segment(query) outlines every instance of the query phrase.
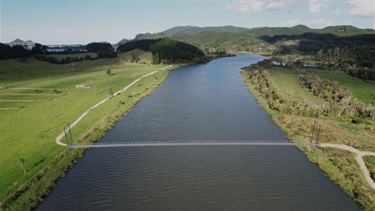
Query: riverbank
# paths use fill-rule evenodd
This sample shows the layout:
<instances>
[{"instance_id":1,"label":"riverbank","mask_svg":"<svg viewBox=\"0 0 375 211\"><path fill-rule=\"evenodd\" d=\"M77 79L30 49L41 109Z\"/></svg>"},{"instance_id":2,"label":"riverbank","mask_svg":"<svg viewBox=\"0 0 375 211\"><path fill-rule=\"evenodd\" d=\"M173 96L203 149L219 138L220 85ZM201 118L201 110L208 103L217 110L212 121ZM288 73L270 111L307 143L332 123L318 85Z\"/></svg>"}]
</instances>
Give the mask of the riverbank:
<instances>
[{"instance_id":1,"label":"riverbank","mask_svg":"<svg viewBox=\"0 0 375 211\"><path fill-rule=\"evenodd\" d=\"M300 85L297 76L304 70L298 70L292 71L284 69L277 69L270 67L262 70L254 68L249 68L242 72L247 87L254 97L272 118L275 123L281 128L291 141L304 140L309 141L311 136L311 128L314 121L317 121L322 127L320 138L320 142L341 144L345 144L360 150L375 152L374 146L375 124L373 120L369 119L363 120L363 123L357 123L358 117L353 119L332 115L317 115L314 110L300 102L308 102L309 106L326 104L325 100L314 95L305 88ZM373 210L375 207L375 192L368 184L354 156L350 152L337 149L299 147L307 156L310 160L318 165L326 174L333 181L355 200L359 202L366 210ZM364 159L372 177L374 180L374 174L371 170L375 164ZM262 76L252 77L252 71L257 71L261 72ZM267 86L262 88L261 84ZM316 74L310 70L310 73ZM323 75L322 71L318 73Z\"/></svg>"},{"instance_id":2,"label":"riverbank","mask_svg":"<svg viewBox=\"0 0 375 211\"><path fill-rule=\"evenodd\" d=\"M42 125L44 134L43 139L47 139L44 146L40 148L39 158L31 149L29 143L25 148L31 150L28 154L35 155L32 157L26 156L27 154L21 153L25 162L23 167L25 170L25 174L20 176L24 183L15 182L17 189L12 192L12 186L5 190L5 183L1 185L3 197L7 193L13 193L9 196L2 199L1 207L5 210L26 210L36 206L39 202L43 201L43 197L49 194L51 188L53 188L55 180L60 177L64 177L68 169L71 168L77 157L83 156L84 150L78 149L68 151L67 149L57 145L53 142L56 147L50 146L53 135L61 132L66 123L60 122L72 122L77 115L82 110L74 106L74 114L69 114L70 108L65 108L62 115L69 115L69 119L61 118L55 118L58 120L57 127L52 126L56 124L51 117L46 115L44 128ZM143 98L153 92L158 85L162 83L172 69L168 68L157 72L153 75L148 77L142 78L133 86L128 88L124 93L117 97L112 98L89 114L73 130L73 136L76 141L82 143L90 143L100 139L105 133L105 131L109 129L138 102ZM118 63L112 60L117 65L106 64L112 68L112 76L105 76L104 72L100 71L106 79L114 81L111 84L114 91L118 90L126 84L130 84L134 78L138 75L162 68L158 65L153 67L146 65L128 64ZM81 88L77 88L69 92L70 96L70 103L75 102L71 98L75 91L87 95L79 98L81 107L85 108L86 104L92 103L97 99L107 95L106 88L99 88L102 83L109 84L102 80L100 83L84 81L86 77L92 80L93 76L97 77L95 70L93 73L78 75L78 81L89 83L93 89ZM5 153L2 153L2 173L11 172L9 180L15 179L21 168L9 159L4 159ZM5 88L1 91L7 94L11 91L26 90L30 88ZM46 82L46 84L40 82L39 87L45 86L58 86L54 83ZM46 105L40 104L40 106L34 104L30 109L38 110ZM49 159L43 158L46 151L49 152ZM3 163L8 164L12 166L12 171ZM125 72L120 72L118 68L125 68ZM3 183L8 180L4 175ZM47 90L47 88L38 88L38 90ZM88 92L93 97L87 98ZM48 151L47 147L52 148L52 151ZM50 65L46 65L56 68L58 66ZM59 104L63 109L65 104ZM57 111L51 111L55 116ZM143 71L138 70L143 67ZM58 97L55 101L60 101ZM89 99L87 103L84 99ZM37 167L41 167L39 171Z\"/></svg>"}]
</instances>

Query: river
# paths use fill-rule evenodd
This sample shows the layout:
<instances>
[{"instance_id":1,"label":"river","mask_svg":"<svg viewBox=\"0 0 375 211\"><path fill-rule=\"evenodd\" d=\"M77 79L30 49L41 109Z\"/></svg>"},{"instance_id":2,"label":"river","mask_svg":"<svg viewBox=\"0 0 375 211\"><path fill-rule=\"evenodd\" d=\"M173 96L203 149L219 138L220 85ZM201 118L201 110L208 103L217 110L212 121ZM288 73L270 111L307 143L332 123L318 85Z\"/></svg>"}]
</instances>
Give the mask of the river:
<instances>
[{"instance_id":1,"label":"river","mask_svg":"<svg viewBox=\"0 0 375 211\"><path fill-rule=\"evenodd\" d=\"M160 147L104 148L87 150L84 158L78 160L66 177L58 180L50 195L38 206L37 210L224 210L361 210L360 206L331 181L315 164L311 163L301 151L291 146L170 146ZM285 135L272 121L247 90L239 73L240 68L265 58L257 55L240 54L235 57L217 59L206 64L193 65L180 68L171 72L165 82L158 87L153 94L145 98L126 116L115 125L113 129L108 131L102 142L166 141L245 140L288 141Z\"/></svg>"}]
</instances>

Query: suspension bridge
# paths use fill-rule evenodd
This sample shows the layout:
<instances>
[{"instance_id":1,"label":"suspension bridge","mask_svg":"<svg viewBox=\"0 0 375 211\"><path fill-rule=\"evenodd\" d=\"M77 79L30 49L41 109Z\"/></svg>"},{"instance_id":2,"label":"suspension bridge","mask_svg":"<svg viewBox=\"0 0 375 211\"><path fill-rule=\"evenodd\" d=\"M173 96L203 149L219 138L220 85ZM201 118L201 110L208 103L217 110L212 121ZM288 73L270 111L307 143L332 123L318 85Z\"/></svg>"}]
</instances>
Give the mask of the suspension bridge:
<instances>
[{"instance_id":1,"label":"suspension bridge","mask_svg":"<svg viewBox=\"0 0 375 211\"><path fill-rule=\"evenodd\" d=\"M375 190L375 183L373 179L372 179L363 159L364 156L375 156L375 152L371 152L359 151L359 150L349 146L341 144L323 143L319 143L319 137L321 126L316 122L314 122L311 138L309 142L294 142L284 141L244 140L240 141L236 140L222 140L178 141L144 141L130 142L126 141L122 142L105 142L85 144L74 144L73 141L70 123L65 127L63 132L60 136L56 138L56 142L60 145L65 146L69 149L86 148L100 148L135 147L160 147L183 146L291 146L322 147L326 147L339 149L352 152L356 154L356 160L359 165L362 172L368 184L371 188ZM65 144L60 141L65 135L66 142Z\"/></svg>"},{"instance_id":2,"label":"suspension bridge","mask_svg":"<svg viewBox=\"0 0 375 211\"><path fill-rule=\"evenodd\" d=\"M206 141L161 141L139 142L106 142L87 144L68 144L67 147L70 148L102 148L125 147L158 147L179 146L317 146L320 144L308 142L299 142L277 141L256 141L252 140L238 141L216 140L208 140Z\"/></svg>"}]
</instances>

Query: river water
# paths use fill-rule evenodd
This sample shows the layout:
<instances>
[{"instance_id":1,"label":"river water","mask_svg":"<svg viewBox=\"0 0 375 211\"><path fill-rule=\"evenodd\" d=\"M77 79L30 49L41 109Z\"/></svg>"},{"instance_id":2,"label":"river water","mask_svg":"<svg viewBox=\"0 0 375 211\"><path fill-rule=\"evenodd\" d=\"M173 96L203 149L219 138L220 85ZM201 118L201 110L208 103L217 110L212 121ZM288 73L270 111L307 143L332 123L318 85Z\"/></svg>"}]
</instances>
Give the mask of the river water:
<instances>
[{"instance_id":1,"label":"river water","mask_svg":"<svg viewBox=\"0 0 375 211\"><path fill-rule=\"evenodd\" d=\"M356 203L324 175L316 165L308 161L304 154L292 146L170 146L166 147L100 148L87 150L84 158L79 160L68 173L66 177L59 180L49 196L39 206L37 210L224 210L361 210L360 206ZM241 67L260 61L265 58L257 55L240 54L235 57L217 59L206 64L188 66L172 71L164 83L158 87L154 93L141 101L129 114L116 124L112 130L108 131L102 142L165 141L246 140L287 141L286 137L257 103L244 86L243 79L239 72Z\"/></svg>"}]
</instances>

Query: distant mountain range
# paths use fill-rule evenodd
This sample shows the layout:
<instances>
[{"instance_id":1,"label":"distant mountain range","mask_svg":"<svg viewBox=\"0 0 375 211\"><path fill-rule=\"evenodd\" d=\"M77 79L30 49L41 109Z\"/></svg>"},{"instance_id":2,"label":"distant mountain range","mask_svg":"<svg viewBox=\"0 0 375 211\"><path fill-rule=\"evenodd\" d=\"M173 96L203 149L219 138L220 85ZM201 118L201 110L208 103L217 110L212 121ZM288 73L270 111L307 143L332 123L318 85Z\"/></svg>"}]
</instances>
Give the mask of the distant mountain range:
<instances>
[{"instance_id":1,"label":"distant mountain range","mask_svg":"<svg viewBox=\"0 0 375 211\"><path fill-rule=\"evenodd\" d=\"M36 43L30 40L26 41L24 41L20 39L15 39L14 41L7 43L8 45L12 46L16 45L20 45L28 47L33 47L35 44Z\"/></svg>"},{"instance_id":2,"label":"distant mountain range","mask_svg":"<svg viewBox=\"0 0 375 211\"><path fill-rule=\"evenodd\" d=\"M304 25L299 25L292 27L265 27L249 28L230 26L207 27L189 26L180 26L174 27L158 33L142 33L135 36L134 40L151 39L155 39L163 37L172 37L178 35L195 35L207 32L237 32L246 33L257 37L264 36L287 35L298 35L311 32L312 33L323 33L332 34L340 36L345 36L361 34L371 34L375 33L374 29L360 29L353 26L348 25L338 26L332 26L321 29L313 29L308 27ZM121 40L119 44L123 44L125 40Z\"/></svg>"},{"instance_id":3,"label":"distant mountain range","mask_svg":"<svg viewBox=\"0 0 375 211\"><path fill-rule=\"evenodd\" d=\"M361 35L375 34L375 30L371 29L360 29L349 25L337 26L332 26L321 29L313 29L303 25L299 25L292 27L265 27L249 28L230 26L208 27L186 26L177 26L158 33L146 33L138 34L133 40L154 39L167 37L194 45L198 47L205 52L218 52L222 51L237 52L243 51L268 54L275 51L276 48L279 48L282 43L275 44L269 41L274 40L279 41L288 37L289 40L300 40L307 36L321 37L327 34L337 37L345 37ZM122 39L118 45L123 44L132 40L128 40ZM298 37L293 38L293 36L300 36Z\"/></svg>"},{"instance_id":4,"label":"distant mountain range","mask_svg":"<svg viewBox=\"0 0 375 211\"><path fill-rule=\"evenodd\" d=\"M195 44L194 40L201 39L209 39L209 36L215 36L213 38L218 38L227 42L233 36L243 40L248 38L254 41L256 39L263 36L288 35L299 35L307 33L332 34L338 36L347 36L363 34L375 34L375 30L371 29L360 29L349 25L335 26L331 26L321 29L313 29L303 25L298 25L293 27L263 27L249 28L230 26L207 27L189 26L177 26L158 33L141 33L135 36L135 38L131 40L125 39L120 40L115 46L123 44L133 40L154 39L165 37L170 37L178 40ZM13 41L6 44L12 45L20 45L28 47L33 47L36 43L30 40L24 41L20 39L16 39Z\"/></svg>"}]
</instances>

